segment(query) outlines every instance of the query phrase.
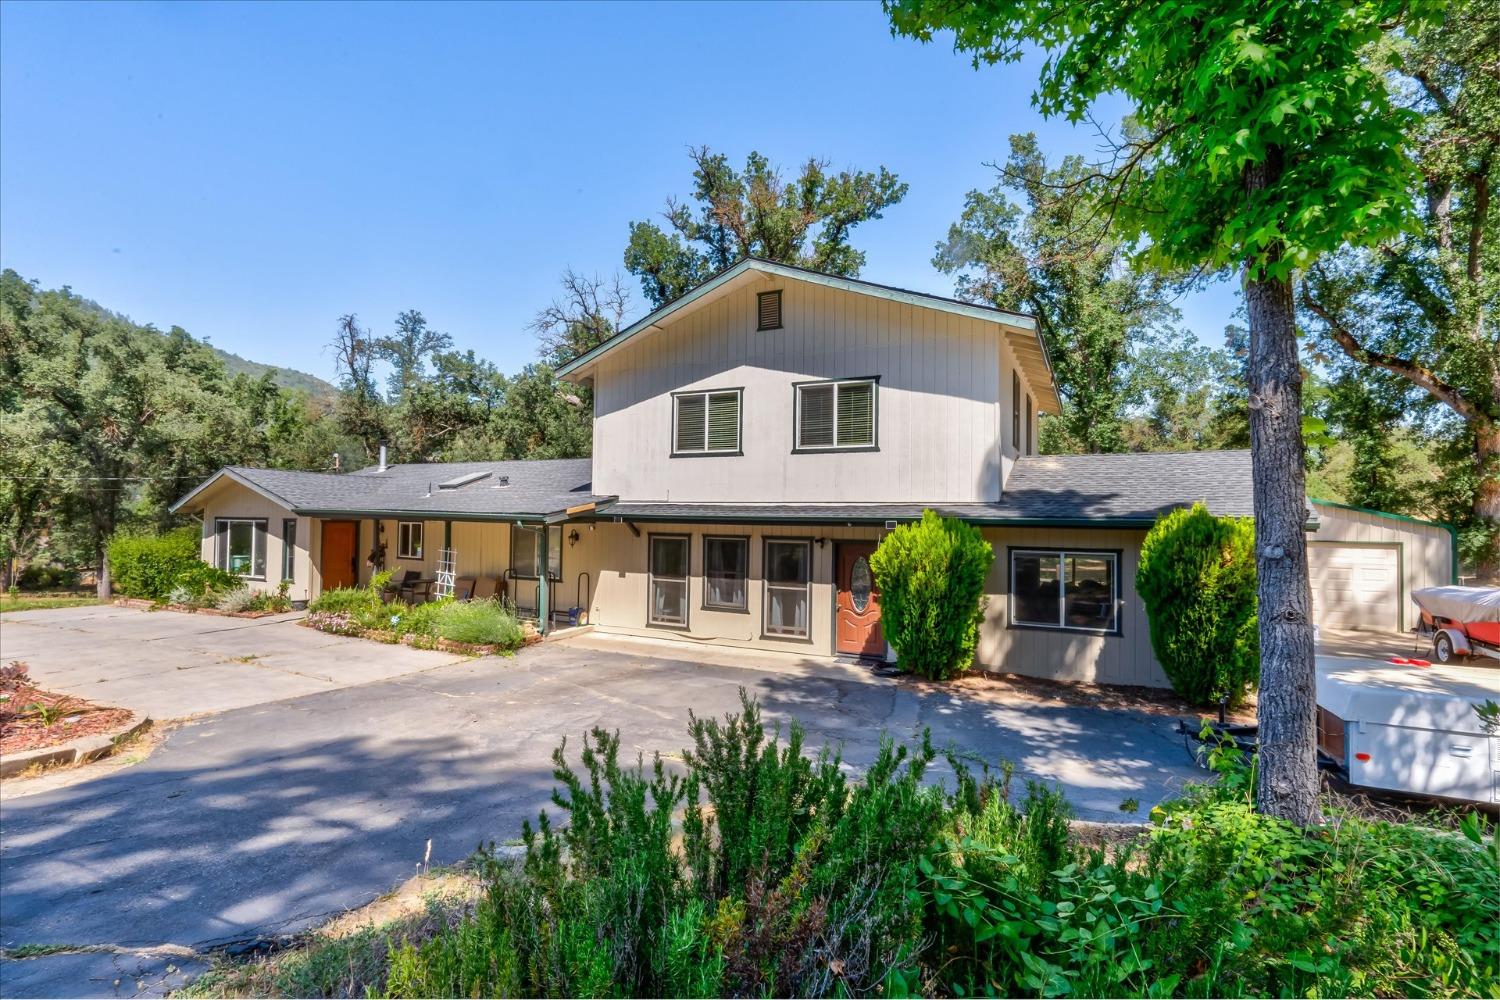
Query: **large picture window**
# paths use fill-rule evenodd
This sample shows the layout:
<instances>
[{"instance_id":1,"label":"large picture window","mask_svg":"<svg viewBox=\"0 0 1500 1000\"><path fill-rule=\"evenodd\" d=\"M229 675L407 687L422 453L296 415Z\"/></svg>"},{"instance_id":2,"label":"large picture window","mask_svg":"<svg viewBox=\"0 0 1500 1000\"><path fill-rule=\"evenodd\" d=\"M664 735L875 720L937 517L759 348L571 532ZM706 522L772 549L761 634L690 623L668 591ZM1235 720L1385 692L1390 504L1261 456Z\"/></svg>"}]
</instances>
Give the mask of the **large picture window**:
<instances>
[{"instance_id":1,"label":"large picture window","mask_svg":"<svg viewBox=\"0 0 1500 1000\"><path fill-rule=\"evenodd\" d=\"M423 559L424 539L424 522L399 522L397 528L398 547L397 558L402 559L419 560Z\"/></svg>"},{"instance_id":2,"label":"large picture window","mask_svg":"<svg viewBox=\"0 0 1500 1000\"><path fill-rule=\"evenodd\" d=\"M747 594L748 564L748 539L742 537L704 536L704 587L703 604L705 609L736 611L748 611Z\"/></svg>"},{"instance_id":3,"label":"large picture window","mask_svg":"<svg viewBox=\"0 0 1500 1000\"><path fill-rule=\"evenodd\" d=\"M788 637L807 638L810 633L810 580L811 546L808 540L767 539L765 543L764 573L766 594L764 631L767 635Z\"/></svg>"},{"instance_id":4,"label":"large picture window","mask_svg":"<svg viewBox=\"0 0 1500 1000\"><path fill-rule=\"evenodd\" d=\"M511 572L513 576L533 579L540 578L540 558L541 528L536 526L513 525L511 540ZM555 581L561 581L562 537L562 525L547 526L548 536L548 579Z\"/></svg>"},{"instance_id":5,"label":"large picture window","mask_svg":"<svg viewBox=\"0 0 1500 1000\"><path fill-rule=\"evenodd\" d=\"M267 522L262 519L244 519L222 518L216 520L216 564L222 569L248 579L264 580L266 576L266 538Z\"/></svg>"},{"instance_id":6,"label":"large picture window","mask_svg":"<svg viewBox=\"0 0 1500 1000\"><path fill-rule=\"evenodd\" d=\"M282 540L282 572L281 579L286 582L294 582L296 543L296 534L297 520L293 519L283 519Z\"/></svg>"},{"instance_id":7,"label":"large picture window","mask_svg":"<svg viewBox=\"0 0 1500 1000\"><path fill-rule=\"evenodd\" d=\"M649 536L650 575L648 620L653 624L684 627L688 624L689 537L684 535L653 535Z\"/></svg>"},{"instance_id":8,"label":"large picture window","mask_svg":"<svg viewBox=\"0 0 1500 1000\"><path fill-rule=\"evenodd\" d=\"M1119 630L1119 555L1113 552L1017 549L1010 552L1010 579L1011 621L1012 625L1116 634Z\"/></svg>"},{"instance_id":9,"label":"large picture window","mask_svg":"<svg viewBox=\"0 0 1500 1000\"><path fill-rule=\"evenodd\" d=\"M799 384L796 388L796 447L800 450L823 450L876 447L877 441L877 382L873 379L848 380Z\"/></svg>"},{"instance_id":10,"label":"large picture window","mask_svg":"<svg viewBox=\"0 0 1500 1000\"><path fill-rule=\"evenodd\" d=\"M680 455L740 453L741 449L741 389L674 394L674 424L673 455Z\"/></svg>"}]
</instances>

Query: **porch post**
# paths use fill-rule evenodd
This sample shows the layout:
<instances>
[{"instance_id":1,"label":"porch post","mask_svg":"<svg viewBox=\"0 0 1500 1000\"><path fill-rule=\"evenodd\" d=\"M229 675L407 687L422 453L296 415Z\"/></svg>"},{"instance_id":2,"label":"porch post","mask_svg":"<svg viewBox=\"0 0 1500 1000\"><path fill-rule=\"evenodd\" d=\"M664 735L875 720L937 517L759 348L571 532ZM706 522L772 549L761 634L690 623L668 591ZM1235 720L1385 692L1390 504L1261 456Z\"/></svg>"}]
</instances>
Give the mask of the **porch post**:
<instances>
[{"instance_id":1,"label":"porch post","mask_svg":"<svg viewBox=\"0 0 1500 1000\"><path fill-rule=\"evenodd\" d=\"M549 631L550 617L550 599L549 577L550 555L549 549L550 527L545 521L541 525L538 551L539 571L538 596L539 633L545 635Z\"/></svg>"}]
</instances>

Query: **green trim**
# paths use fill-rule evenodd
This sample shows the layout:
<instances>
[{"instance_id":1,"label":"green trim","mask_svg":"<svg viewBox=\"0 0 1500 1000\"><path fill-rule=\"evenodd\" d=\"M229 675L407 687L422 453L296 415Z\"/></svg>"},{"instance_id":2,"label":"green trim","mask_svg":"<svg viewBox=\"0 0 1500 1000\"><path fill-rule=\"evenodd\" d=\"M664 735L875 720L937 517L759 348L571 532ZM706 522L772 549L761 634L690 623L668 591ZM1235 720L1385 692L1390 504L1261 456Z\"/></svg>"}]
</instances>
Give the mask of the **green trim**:
<instances>
[{"instance_id":1,"label":"green trim","mask_svg":"<svg viewBox=\"0 0 1500 1000\"><path fill-rule=\"evenodd\" d=\"M909 305L935 309L1037 333L1037 321L1030 316L854 279L836 276L747 256L677 298L665 304L607 340L557 369L556 376L566 378L678 310L687 306L752 269L769 274L851 292L868 294ZM1050 371L1050 361L1042 344L1043 359Z\"/></svg>"},{"instance_id":2,"label":"green trim","mask_svg":"<svg viewBox=\"0 0 1500 1000\"><path fill-rule=\"evenodd\" d=\"M892 518L884 515L864 515L816 516L804 514L729 514L721 515L699 514L659 514L632 512L612 515L607 507L594 513L580 516L576 520L601 522L626 521L645 521L696 524L736 523L810 525L882 525L887 521L913 522L921 519L919 515L906 515ZM968 523L981 526L1056 527L1108 529L1150 529L1155 523L1155 519L1116 519L980 518L941 514L946 517L954 516Z\"/></svg>"},{"instance_id":3,"label":"green trim","mask_svg":"<svg viewBox=\"0 0 1500 1000\"><path fill-rule=\"evenodd\" d=\"M1398 606L1397 633L1404 633L1406 607L1409 600L1405 575L1405 543L1401 541L1382 542L1374 541L1350 541L1330 539L1321 541L1308 541L1309 550L1314 546L1333 548L1338 547L1374 548L1384 549L1395 548L1398 556Z\"/></svg>"},{"instance_id":4,"label":"green trim","mask_svg":"<svg viewBox=\"0 0 1500 1000\"><path fill-rule=\"evenodd\" d=\"M1313 497L1308 497L1310 503L1323 505L1338 509L1367 514L1394 520L1440 528L1448 532L1450 540L1450 566L1451 584L1459 583L1459 570L1458 535L1456 525L1449 523L1425 519Z\"/></svg>"}]
</instances>

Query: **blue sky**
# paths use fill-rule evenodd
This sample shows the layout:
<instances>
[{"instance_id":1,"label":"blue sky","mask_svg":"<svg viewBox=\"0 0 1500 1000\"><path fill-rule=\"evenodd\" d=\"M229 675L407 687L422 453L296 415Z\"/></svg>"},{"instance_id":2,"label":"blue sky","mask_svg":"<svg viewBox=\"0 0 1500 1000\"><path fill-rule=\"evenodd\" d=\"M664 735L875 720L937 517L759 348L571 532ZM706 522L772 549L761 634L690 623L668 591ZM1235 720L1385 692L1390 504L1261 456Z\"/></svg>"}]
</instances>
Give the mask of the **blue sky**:
<instances>
[{"instance_id":1,"label":"blue sky","mask_svg":"<svg viewBox=\"0 0 1500 1000\"><path fill-rule=\"evenodd\" d=\"M64 284L143 323L176 324L246 357L333 376L327 344L338 315L352 311L381 333L403 308L421 308L433 325L510 371L534 358L528 320L552 298L564 267L605 274L619 269L629 221L658 216L666 196L689 191L688 145L709 144L739 162L754 148L790 169L813 154L842 167L889 166L912 187L905 202L855 232L871 280L940 293L952 288L929 260L968 190L994 181L986 162L1004 159L1008 134L1035 130L1051 153L1095 151L1093 131L1042 120L1029 105L1036 63L975 70L943 40L925 46L892 38L877 4L458 5L3 3L0 7L0 262L49 287ZM1185 325L1216 346L1237 302L1231 282L1182 300ZM630 278L637 315L644 301Z\"/></svg>"}]
</instances>

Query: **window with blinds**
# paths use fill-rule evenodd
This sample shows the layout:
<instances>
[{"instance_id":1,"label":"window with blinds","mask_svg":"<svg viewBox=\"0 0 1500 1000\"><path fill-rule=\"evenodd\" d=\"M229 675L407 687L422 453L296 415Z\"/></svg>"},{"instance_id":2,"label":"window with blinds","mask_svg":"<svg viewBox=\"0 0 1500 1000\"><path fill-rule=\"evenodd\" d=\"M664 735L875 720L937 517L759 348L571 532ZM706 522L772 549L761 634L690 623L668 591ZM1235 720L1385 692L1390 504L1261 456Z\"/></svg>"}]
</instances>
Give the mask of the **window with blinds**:
<instances>
[{"instance_id":1,"label":"window with blinds","mask_svg":"<svg viewBox=\"0 0 1500 1000\"><path fill-rule=\"evenodd\" d=\"M876 381L871 379L800 384L797 388L796 410L797 449L813 449L869 448L876 446Z\"/></svg>"},{"instance_id":2,"label":"window with blinds","mask_svg":"<svg viewBox=\"0 0 1500 1000\"><path fill-rule=\"evenodd\" d=\"M782 329L782 294L780 290L766 292L758 293L757 299L758 313L758 331Z\"/></svg>"},{"instance_id":3,"label":"window with blinds","mask_svg":"<svg viewBox=\"0 0 1500 1000\"><path fill-rule=\"evenodd\" d=\"M740 425L741 389L674 394L674 432L673 451L675 455L738 453L741 449L741 429Z\"/></svg>"}]
</instances>

